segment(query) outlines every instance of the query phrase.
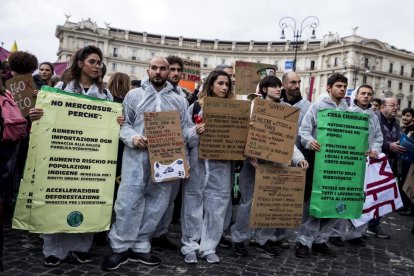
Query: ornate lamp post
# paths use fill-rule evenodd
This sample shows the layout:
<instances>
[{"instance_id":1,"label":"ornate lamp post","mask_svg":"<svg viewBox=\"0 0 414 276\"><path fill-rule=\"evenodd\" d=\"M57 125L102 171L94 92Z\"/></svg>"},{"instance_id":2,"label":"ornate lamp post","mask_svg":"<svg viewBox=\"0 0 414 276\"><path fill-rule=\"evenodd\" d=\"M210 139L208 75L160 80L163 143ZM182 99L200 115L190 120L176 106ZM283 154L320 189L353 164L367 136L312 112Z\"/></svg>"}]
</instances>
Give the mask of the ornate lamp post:
<instances>
[{"instance_id":1,"label":"ornate lamp post","mask_svg":"<svg viewBox=\"0 0 414 276\"><path fill-rule=\"evenodd\" d=\"M307 28L311 28L312 32L311 39L316 39L315 30L319 25L319 19L315 16L309 16L302 20L301 25L300 23L300 28L297 28L296 21L293 17L288 16L283 18L279 21L279 25L282 30L280 38L285 40L285 29L291 28L293 32L293 44L294 52L293 71L296 71L297 52L299 47L299 45L303 30Z\"/></svg>"}]
</instances>

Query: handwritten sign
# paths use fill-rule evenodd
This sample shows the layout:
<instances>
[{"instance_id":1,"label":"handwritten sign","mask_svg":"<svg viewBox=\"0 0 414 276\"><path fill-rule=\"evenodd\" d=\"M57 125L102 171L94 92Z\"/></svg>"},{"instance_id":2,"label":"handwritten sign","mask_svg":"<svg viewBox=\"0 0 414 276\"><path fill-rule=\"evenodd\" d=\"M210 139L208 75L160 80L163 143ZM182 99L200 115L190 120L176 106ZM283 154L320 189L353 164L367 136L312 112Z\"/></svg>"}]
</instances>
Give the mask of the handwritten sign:
<instances>
[{"instance_id":1,"label":"handwritten sign","mask_svg":"<svg viewBox=\"0 0 414 276\"><path fill-rule=\"evenodd\" d=\"M237 81L236 84L235 91L237 95L247 95L256 91L257 84L259 83L262 76L262 74L258 74L259 71L264 68L274 68L274 65L268 64L257 63L242 61L235 61L235 77ZM276 71L276 68L273 70Z\"/></svg>"},{"instance_id":2,"label":"handwritten sign","mask_svg":"<svg viewBox=\"0 0 414 276\"><path fill-rule=\"evenodd\" d=\"M288 163L292 157L297 131L297 123L299 115L299 109L289 106L256 98L253 102L253 111L244 154L250 157L258 158L279 163Z\"/></svg>"},{"instance_id":3,"label":"handwritten sign","mask_svg":"<svg viewBox=\"0 0 414 276\"><path fill-rule=\"evenodd\" d=\"M256 172L254 193L250 218L250 228L296 228L301 224L305 182L305 170L301 168L267 165L258 165Z\"/></svg>"},{"instance_id":4,"label":"handwritten sign","mask_svg":"<svg viewBox=\"0 0 414 276\"><path fill-rule=\"evenodd\" d=\"M236 100L222 99L211 97L205 97L203 104L203 120L205 124L205 132L200 136L199 157L200 159L223 160L244 160L245 158L243 154L246 141L249 123L250 109L250 102L246 101Z\"/></svg>"},{"instance_id":5,"label":"handwritten sign","mask_svg":"<svg viewBox=\"0 0 414 276\"><path fill-rule=\"evenodd\" d=\"M199 61L189 60L183 60L184 66L184 67L182 71L182 78L184 81L199 82L200 80L201 69L201 65Z\"/></svg>"},{"instance_id":6,"label":"handwritten sign","mask_svg":"<svg viewBox=\"0 0 414 276\"><path fill-rule=\"evenodd\" d=\"M180 115L178 111L168 111L166 112L152 112L144 113L145 128L146 136L148 140L148 149L151 167L151 174L155 182L162 182L189 177L189 170L186 158L186 154L184 146L184 141L182 135L180 120Z\"/></svg>"},{"instance_id":7,"label":"handwritten sign","mask_svg":"<svg viewBox=\"0 0 414 276\"><path fill-rule=\"evenodd\" d=\"M409 171L407 175L404 183L403 190L409 199L414 203L414 164L411 164Z\"/></svg>"},{"instance_id":8,"label":"handwritten sign","mask_svg":"<svg viewBox=\"0 0 414 276\"><path fill-rule=\"evenodd\" d=\"M36 99L32 96L32 92L37 89L36 88L32 75L28 74L27 75L17 76L13 78L6 81L6 88L12 93L13 97L20 109L22 114L24 117L28 116L30 109L35 106Z\"/></svg>"}]
</instances>

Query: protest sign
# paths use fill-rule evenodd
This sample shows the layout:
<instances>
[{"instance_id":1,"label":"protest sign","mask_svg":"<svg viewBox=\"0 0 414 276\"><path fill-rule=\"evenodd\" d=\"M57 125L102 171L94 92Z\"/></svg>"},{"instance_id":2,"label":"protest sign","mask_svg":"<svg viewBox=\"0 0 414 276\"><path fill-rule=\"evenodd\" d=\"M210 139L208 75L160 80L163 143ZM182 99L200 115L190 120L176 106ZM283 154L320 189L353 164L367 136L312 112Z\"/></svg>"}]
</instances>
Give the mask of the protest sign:
<instances>
[{"instance_id":1,"label":"protest sign","mask_svg":"<svg viewBox=\"0 0 414 276\"><path fill-rule=\"evenodd\" d=\"M363 209L361 217L356 219L351 220L354 226L357 227L369 222L372 218L377 218L393 211L403 206L403 204L399 193L399 189L392 171L387 159L386 154L380 154L378 159L369 159L366 163L364 189L366 197L363 205Z\"/></svg>"},{"instance_id":2,"label":"protest sign","mask_svg":"<svg viewBox=\"0 0 414 276\"><path fill-rule=\"evenodd\" d=\"M305 181L305 170L301 168L283 166L265 165L259 165L256 170L254 196L253 195L252 207L250 215L250 228L297 228L301 223L303 209L303 205Z\"/></svg>"},{"instance_id":3,"label":"protest sign","mask_svg":"<svg viewBox=\"0 0 414 276\"><path fill-rule=\"evenodd\" d=\"M26 74L28 75L23 75L14 77L6 81L6 87L12 94L15 101L19 107L23 116L25 117L28 116L30 109L35 106L36 99L32 95L33 91L36 90L36 86L34 82L33 78L31 74Z\"/></svg>"},{"instance_id":4,"label":"protest sign","mask_svg":"<svg viewBox=\"0 0 414 276\"><path fill-rule=\"evenodd\" d=\"M33 181L31 199L24 194L30 186L26 182L19 192L19 203L18 208L26 208L17 212L23 216L15 216L13 220L13 227L24 228L26 223L27 209L29 209L30 217L28 224L30 231L38 233L53 233L64 232L71 233L94 232L109 229L111 216L119 132L119 126L115 119L121 114L122 108L120 104L105 101L76 94L69 93L46 87L38 93L36 107L44 109L44 116L32 124L32 133L37 141L29 149L29 167L25 171L24 180L31 176ZM31 205L26 204L30 200ZM24 221L18 221L22 217Z\"/></svg>"},{"instance_id":5,"label":"protest sign","mask_svg":"<svg viewBox=\"0 0 414 276\"><path fill-rule=\"evenodd\" d=\"M412 163L410 167L409 171L407 175L404 183L403 190L409 199L414 203L414 163Z\"/></svg>"},{"instance_id":6,"label":"protest sign","mask_svg":"<svg viewBox=\"0 0 414 276\"><path fill-rule=\"evenodd\" d=\"M299 109L286 105L268 101L257 98L253 101L253 111L251 117L251 122L248 134L244 155L251 157L257 158L280 163L288 163L292 156L297 133L297 125L299 113Z\"/></svg>"},{"instance_id":7,"label":"protest sign","mask_svg":"<svg viewBox=\"0 0 414 276\"><path fill-rule=\"evenodd\" d=\"M199 159L222 160L245 160L244 153L243 155L249 125L250 109L250 101L234 100L212 97L205 97L203 103L203 121L205 124L205 132L200 136L199 155Z\"/></svg>"},{"instance_id":8,"label":"protest sign","mask_svg":"<svg viewBox=\"0 0 414 276\"><path fill-rule=\"evenodd\" d=\"M201 65L199 61L190 60L184 59L183 61L184 67L182 70L182 80L186 81L195 82L197 82L196 83L200 81L201 67Z\"/></svg>"},{"instance_id":9,"label":"protest sign","mask_svg":"<svg viewBox=\"0 0 414 276\"><path fill-rule=\"evenodd\" d=\"M310 215L320 218L340 218L355 219L361 216L364 198L363 190L365 171L365 153L368 148L368 126L369 116L362 113L346 112L334 110L322 110L318 112L317 136L317 140L321 146L321 150L315 154L315 164L310 207Z\"/></svg>"},{"instance_id":10,"label":"protest sign","mask_svg":"<svg viewBox=\"0 0 414 276\"><path fill-rule=\"evenodd\" d=\"M156 182L162 182L189 177L189 170L186 158L186 154L184 146L184 141L182 135L180 119L180 115L178 111L168 111L164 112L152 112L144 113L145 133L148 140L148 150L150 161L152 179Z\"/></svg>"},{"instance_id":11,"label":"protest sign","mask_svg":"<svg viewBox=\"0 0 414 276\"><path fill-rule=\"evenodd\" d=\"M274 68L274 72L276 72L276 69L274 65L268 64L257 63L242 61L235 61L235 77L237 81L235 87L235 91L237 95L247 95L256 91L256 88L260 80L263 75L258 73L261 69L268 68Z\"/></svg>"}]
</instances>

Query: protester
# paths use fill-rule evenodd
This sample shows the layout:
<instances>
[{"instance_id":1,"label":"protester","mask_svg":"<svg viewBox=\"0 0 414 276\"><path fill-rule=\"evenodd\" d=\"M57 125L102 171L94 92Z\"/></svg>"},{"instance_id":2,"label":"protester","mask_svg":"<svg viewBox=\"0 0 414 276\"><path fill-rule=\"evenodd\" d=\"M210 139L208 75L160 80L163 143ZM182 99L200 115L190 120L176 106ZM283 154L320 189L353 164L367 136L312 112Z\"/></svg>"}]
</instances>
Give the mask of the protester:
<instances>
[{"instance_id":1,"label":"protester","mask_svg":"<svg viewBox=\"0 0 414 276\"><path fill-rule=\"evenodd\" d=\"M401 118L403 124L402 129L403 132L412 139L414 139L414 108L405 108L402 112L402 120ZM414 216L414 204L405 193L406 192L402 191L401 196L405 207L398 211L399 215L408 216ZM410 167L414 161L414 160L402 160L401 169L401 174L398 182L402 185L405 183ZM414 149L410 149L413 151Z\"/></svg>"},{"instance_id":2,"label":"protester","mask_svg":"<svg viewBox=\"0 0 414 276\"><path fill-rule=\"evenodd\" d=\"M40 89L42 85L45 85L52 86L50 83L51 79L54 74L54 67L52 63L48 62L42 62L39 66L38 70L39 70L38 74L36 74L33 76L37 89Z\"/></svg>"},{"instance_id":3,"label":"protester","mask_svg":"<svg viewBox=\"0 0 414 276\"><path fill-rule=\"evenodd\" d=\"M378 118L380 123L381 130L383 137L382 152L384 152L387 156L388 161L395 177L399 178L398 158L398 154L405 152L405 148L399 145L399 141L401 133L401 130L399 122L396 118L399 106L396 98L386 98L382 100L380 112L377 113ZM373 219L368 223L368 230L365 232L369 235L376 236L380 238L384 238L389 239L390 235L382 228L381 223L381 217ZM400 194L402 186L399 182Z\"/></svg>"},{"instance_id":4,"label":"protester","mask_svg":"<svg viewBox=\"0 0 414 276\"><path fill-rule=\"evenodd\" d=\"M169 64L165 58L153 57L150 62L147 71L148 77L142 81L141 88L132 90L126 95L123 105L126 120L121 130L120 136L125 144L122 172L122 179L115 204L116 219L110 230L109 236L113 254L105 259L102 265L103 270L112 270L129 261L143 263L149 265L159 265L162 261L152 254L150 241L155 230L168 206L172 185L176 180L163 183L152 182L150 165L147 147L147 140L144 129L144 112L153 112L179 110L182 130L184 137L195 136L195 127L188 129L187 106L186 100L172 91L173 87L167 80L169 73Z\"/></svg>"},{"instance_id":5,"label":"protester","mask_svg":"<svg viewBox=\"0 0 414 276\"><path fill-rule=\"evenodd\" d=\"M168 207L154 233L152 241L152 246L155 246L163 248L172 250L176 250L177 246L169 239L167 235L168 231L168 227L172 221L174 213L177 214L175 208L181 210L182 197L179 193L182 181L178 181L172 185L172 189ZM166 58L169 64L169 68L170 72L168 77L168 81L172 84L174 93L175 92L180 96L184 98L191 104L197 99L197 96L189 92L183 88L179 86L179 83L182 78L182 74L184 67L183 61L180 57L176 56L169 56Z\"/></svg>"},{"instance_id":6,"label":"protester","mask_svg":"<svg viewBox=\"0 0 414 276\"><path fill-rule=\"evenodd\" d=\"M230 161L206 160L199 159L198 154L199 143L189 144L190 152L190 178L183 185L183 208L181 221L183 246L181 249L182 254L185 255L185 262L190 263L197 263L197 252L200 258L204 258L210 263L218 263L220 260L216 253L216 248L221 238L223 231L223 227L226 211L230 198L230 176L231 170ZM194 118L193 114L202 117L203 113L202 108L203 102L206 97L210 97L225 98L229 99L233 98L232 89L232 84L230 76L222 70L214 70L209 75L204 85L203 91L199 93L199 100L189 107L188 112L191 118ZM204 123L200 123L196 125L197 134L202 135L205 129Z\"/></svg>"},{"instance_id":7,"label":"protester","mask_svg":"<svg viewBox=\"0 0 414 276\"><path fill-rule=\"evenodd\" d=\"M249 255L244 243L254 237L255 241L254 246L260 251L262 251L268 255L272 256L279 255L276 249L272 247L272 242L276 242L277 238L275 234L277 229L269 228L262 228L254 229L254 236L252 233L252 229L249 229L249 224L250 214L253 197L255 182L255 176L257 164L268 164L281 165L281 164L254 158L249 158L244 161L243 169L241 169L239 186L241 195L241 199L238 208L235 222L231 228L231 234L236 254L240 256L244 256ZM280 102L281 89L282 83L278 78L272 75L264 77L259 84L259 89L263 99L273 102ZM292 160L293 166L299 166L306 169L308 164L303 155L294 144ZM279 233L282 233L279 228Z\"/></svg>"},{"instance_id":8,"label":"protester","mask_svg":"<svg viewBox=\"0 0 414 276\"><path fill-rule=\"evenodd\" d=\"M344 111L348 110L348 105L344 99L348 80L346 77L340 74L333 74L328 78L327 85L327 93L325 93L314 103L309 108L304 117L299 130L301 137L301 142L304 147L310 151L308 156L309 170L312 172L306 175L305 199L302 223L299 229L297 239L296 250L295 254L297 257L304 258L309 256L310 247L315 252L330 256L336 256L336 254L326 243L332 232L332 227L336 224L336 219L320 219L309 215L310 196L312 187L315 151L320 151L321 146L317 140L317 132L318 112L321 110L330 109Z\"/></svg>"},{"instance_id":9,"label":"protester","mask_svg":"<svg viewBox=\"0 0 414 276\"><path fill-rule=\"evenodd\" d=\"M219 246L223 248L231 248L232 244L230 240L228 240L225 236L225 232L229 229L232 219L232 213L233 209L232 198L230 198L229 201L224 222L224 225L223 230L224 230L221 240L220 238ZM230 77L232 84L232 98L236 98L235 88L236 82L235 74L234 71L233 66L225 64L221 64L216 66L215 70L221 70L227 73ZM236 167L239 167L238 164L242 165L242 163L233 161L231 163L231 170L230 183L231 191L233 191L233 183L235 183L235 173L241 171L236 171Z\"/></svg>"},{"instance_id":10,"label":"protester","mask_svg":"<svg viewBox=\"0 0 414 276\"><path fill-rule=\"evenodd\" d=\"M106 100L112 101L113 98L109 90L103 88L102 78L100 76L102 64L102 53L100 49L94 46L87 46L80 49L74 53L70 69L71 74L67 84L60 82L55 86L68 92L75 93ZM45 257L45 265L50 266L57 266L70 254L78 263L88 263L92 261L89 251L92 245L93 233L57 233L55 234L43 234L43 253ZM34 108L30 110L30 119L35 120L40 119L43 114L43 110L39 108ZM121 120L118 117L118 122Z\"/></svg>"},{"instance_id":11,"label":"protester","mask_svg":"<svg viewBox=\"0 0 414 276\"><path fill-rule=\"evenodd\" d=\"M348 111L363 113L369 115L368 150L365 155L371 159L377 159L379 154L381 153L381 149L383 141L380 124L377 116L371 107L372 99L374 93L373 88L369 85L364 84L359 87L352 92L351 97L351 105ZM344 233L344 239L353 245L364 246L365 243L362 237L366 230L368 224L365 224L355 228L349 220L340 220L347 222L349 230Z\"/></svg>"},{"instance_id":12,"label":"protester","mask_svg":"<svg viewBox=\"0 0 414 276\"><path fill-rule=\"evenodd\" d=\"M371 102L371 109L376 113L380 110L381 106L381 99L377 98L374 98Z\"/></svg>"}]
</instances>

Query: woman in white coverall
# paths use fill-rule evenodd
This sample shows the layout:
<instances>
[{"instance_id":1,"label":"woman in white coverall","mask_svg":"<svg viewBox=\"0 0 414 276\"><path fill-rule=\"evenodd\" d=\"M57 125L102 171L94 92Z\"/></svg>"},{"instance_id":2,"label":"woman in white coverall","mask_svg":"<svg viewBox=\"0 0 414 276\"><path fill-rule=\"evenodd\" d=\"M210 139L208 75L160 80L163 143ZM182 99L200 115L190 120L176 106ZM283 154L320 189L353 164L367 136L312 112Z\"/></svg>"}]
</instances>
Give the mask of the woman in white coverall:
<instances>
[{"instance_id":1,"label":"woman in white coverall","mask_svg":"<svg viewBox=\"0 0 414 276\"><path fill-rule=\"evenodd\" d=\"M102 53L100 49L94 46L87 46L74 53L70 69L71 77L67 84L59 82L55 87L65 91L75 93L106 100L112 101L113 98L109 90L103 88L103 83L100 75L102 66ZM70 254L73 257L80 263L88 263L92 261L89 252L93 239L93 233L58 233L54 234L43 234L44 243L43 248L43 253L45 257L45 265L50 266L56 266ZM43 110L38 108L32 108L29 115L32 121L42 118Z\"/></svg>"},{"instance_id":2,"label":"woman in white coverall","mask_svg":"<svg viewBox=\"0 0 414 276\"><path fill-rule=\"evenodd\" d=\"M215 252L218 244L222 235L225 215L230 195L230 185L231 161L205 160L198 158L198 141L193 144L189 144L190 152L190 176L183 185L183 200L181 226L182 228L182 240L183 246L181 249L182 254L185 255L185 262L190 263L197 263L197 252L199 257L204 258L210 263L217 263L220 261ZM210 73L204 85L204 89L199 95L199 100L190 106L188 112L192 119L194 113L201 117L203 113L200 107L203 103L204 97L232 98L232 83L228 74L221 70L215 70ZM204 124L199 122L196 126L196 133L201 136L204 131Z\"/></svg>"},{"instance_id":3,"label":"woman in white coverall","mask_svg":"<svg viewBox=\"0 0 414 276\"><path fill-rule=\"evenodd\" d=\"M239 176L240 182L239 189L240 187L241 199L237 211L236 220L231 229L232 240L235 244L235 251L237 255L242 256L248 255L248 252L244 244L245 241L249 241L253 237L252 229L249 228L249 221L255 182L255 175L257 164L269 164L282 165L280 164L254 158L249 158L244 161L244 165ZM277 250L272 247L271 242L275 242L277 238L275 235L275 229L271 228L260 228L255 230L254 237L256 242L255 245L258 250L262 251L268 255L273 256L278 254ZM280 102L281 89L282 83L277 77L271 75L262 79L259 84L259 90L263 99L274 102ZM292 160L293 165L307 169L308 164L300 150L294 145ZM281 104L287 104L282 102Z\"/></svg>"}]
</instances>

